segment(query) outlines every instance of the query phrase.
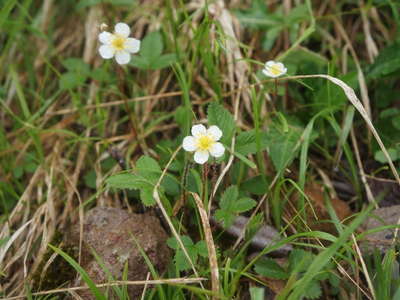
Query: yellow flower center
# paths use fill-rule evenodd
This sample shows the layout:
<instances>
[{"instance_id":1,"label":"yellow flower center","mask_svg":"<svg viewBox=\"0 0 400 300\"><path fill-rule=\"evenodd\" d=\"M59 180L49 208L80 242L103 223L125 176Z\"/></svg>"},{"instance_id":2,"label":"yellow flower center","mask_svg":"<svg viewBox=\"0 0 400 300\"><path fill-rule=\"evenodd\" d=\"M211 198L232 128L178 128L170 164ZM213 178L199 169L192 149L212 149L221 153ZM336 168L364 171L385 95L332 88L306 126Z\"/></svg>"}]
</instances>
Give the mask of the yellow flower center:
<instances>
[{"instance_id":1,"label":"yellow flower center","mask_svg":"<svg viewBox=\"0 0 400 300\"><path fill-rule=\"evenodd\" d=\"M123 50L125 47L125 38L118 36L116 36L112 41L111 43L114 49L118 51Z\"/></svg>"},{"instance_id":2,"label":"yellow flower center","mask_svg":"<svg viewBox=\"0 0 400 300\"><path fill-rule=\"evenodd\" d=\"M283 72L282 71L278 66L271 66L270 68L270 72L274 75L279 75Z\"/></svg>"},{"instance_id":3,"label":"yellow flower center","mask_svg":"<svg viewBox=\"0 0 400 300\"><path fill-rule=\"evenodd\" d=\"M209 150L211 147L215 142L211 137L207 135L202 135L204 136L199 137L197 143L197 147L201 150L206 151L204 150Z\"/></svg>"}]
</instances>

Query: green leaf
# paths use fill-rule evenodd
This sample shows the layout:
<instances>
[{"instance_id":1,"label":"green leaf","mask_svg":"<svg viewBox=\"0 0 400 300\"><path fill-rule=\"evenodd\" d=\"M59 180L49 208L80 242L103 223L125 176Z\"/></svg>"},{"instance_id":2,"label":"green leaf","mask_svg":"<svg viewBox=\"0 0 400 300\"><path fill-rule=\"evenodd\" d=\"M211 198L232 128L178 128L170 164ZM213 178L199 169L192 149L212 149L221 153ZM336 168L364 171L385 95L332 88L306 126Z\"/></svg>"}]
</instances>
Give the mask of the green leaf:
<instances>
[{"instance_id":1,"label":"green leaf","mask_svg":"<svg viewBox=\"0 0 400 300\"><path fill-rule=\"evenodd\" d=\"M150 69L151 65L149 59L145 57L138 55L139 56L134 56L130 63L128 63L134 67L138 67L137 68L145 70Z\"/></svg>"},{"instance_id":2,"label":"green leaf","mask_svg":"<svg viewBox=\"0 0 400 300\"><path fill-rule=\"evenodd\" d=\"M94 170L90 170L85 174L83 178L86 186L93 189L96 189L96 174Z\"/></svg>"},{"instance_id":3,"label":"green leaf","mask_svg":"<svg viewBox=\"0 0 400 300\"><path fill-rule=\"evenodd\" d=\"M76 9L82 9L88 7L93 6L100 3L108 3L112 5L117 6L131 5L137 1L131 0L80 0L78 4L77 2Z\"/></svg>"},{"instance_id":4,"label":"green leaf","mask_svg":"<svg viewBox=\"0 0 400 300\"><path fill-rule=\"evenodd\" d=\"M265 289L261 287L250 287L249 292L250 290L250 294L251 300L264 300L265 298L264 293L265 295Z\"/></svg>"},{"instance_id":5,"label":"green leaf","mask_svg":"<svg viewBox=\"0 0 400 300\"><path fill-rule=\"evenodd\" d=\"M82 74L87 75L90 73L90 69L89 65L79 58L66 58L62 63L62 64L69 72L73 72Z\"/></svg>"},{"instance_id":6,"label":"green leaf","mask_svg":"<svg viewBox=\"0 0 400 300\"><path fill-rule=\"evenodd\" d=\"M158 57L151 63L151 69L155 70L160 69L162 69L169 66L177 61L177 57L176 54L172 53L168 54L165 54Z\"/></svg>"},{"instance_id":7,"label":"green leaf","mask_svg":"<svg viewBox=\"0 0 400 300\"><path fill-rule=\"evenodd\" d=\"M206 242L204 240L200 240L200 241L196 243L195 247L199 255L203 257L208 257L208 250Z\"/></svg>"},{"instance_id":8,"label":"green leaf","mask_svg":"<svg viewBox=\"0 0 400 300\"><path fill-rule=\"evenodd\" d=\"M220 209L217 209L215 212L215 217L217 221L222 222L222 224L225 229L233 225L235 219L235 215L228 211Z\"/></svg>"},{"instance_id":9,"label":"green leaf","mask_svg":"<svg viewBox=\"0 0 400 300\"><path fill-rule=\"evenodd\" d=\"M379 54L372 65L368 69L367 76L372 79L376 79L384 76L393 75L400 70L400 55L399 57L400 49L400 41L397 41L380 51Z\"/></svg>"},{"instance_id":10,"label":"green leaf","mask_svg":"<svg viewBox=\"0 0 400 300\"><path fill-rule=\"evenodd\" d=\"M295 5L297 6L292 9L291 8L289 15L283 19L289 25L295 25L299 23L300 22L310 19L309 12L307 6L307 4L301 4L299 5Z\"/></svg>"},{"instance_id":11,"label":"green leaf","mask_svg":"<svg viewBox=\"0 0 400 300\"><path fill-rule=\"evenodd\" d=\"M149 181L142 177L136 174L128 173L124 173L120 174L117 174L113 175L106 179L106 183L109 187L121 189L135 189L148 188L154 186Z\"/></svg>"},{"instance_id":12,"label":"green leaf","mask_svg":"<svg viewBox=\"0 0 400 300\"><path fill-rule=\"evenodd\" d=\"M230 211L234 202L235 202L239 195L238 188L238 187L234 185L229 187L228 187L223 194L220 200L220 207L221 209Z\"/></svg>"},{"instance_id":13,"label":"green leaf","mask_svg":"<svg viewBox=\"0 0 400 300\"><path fill-rule=\"evenodd\" d=\"M397 116L391 119L393 125L396 129L400 130L400 115Z\"/></svg>"},{"instance_id":14,"label":"green leaf","mask_svg":"<svg viewBox=\"0 0 400 300\"><path fill-rule=\"evenodd\" d=\"M246 10L243 10L236 12L236 15L242 25L246 27L257 29L257 28L264 29L271 29L271 27L275 27L280 26L283 30L284 20L283 16L281 11L276 11L273 13L268 13L268 8L263 0L253 0L250 8Z\"/></svg>"},{"instance_id":15,"label":"green leaf","mask_svg":"<svg viewBox=\"0 0 400 300\"><path fill-rule=\"evenodd\" d=\"M238 135L236 139L235 150L241 154L245 156L249 154L253 154L257 152L256 134L256 130L249 130L251 131L246 131L239 134ZM268 136L267 132L261 132L259 133L260 137L260 150L264 150L267 148L268 144Z\"/></svg>"},{"instance_id":16,"label":"green leaf","mask_svg":"<svg viewBox=\"0 0 400 300\"><path fill-rule=\"evenodd\" d=\"M264 195L268 190L269 183L265 178L264 176L260 175L253 177L245 181L240 185L240 189L249 193L256 195Z\"/></svg>"},{"instance_id":17,"label":"green leaf","mask_svg":"<svg viewBox=\"0 0 400 300\"><path fill-rule=\"evenodd\" d=\"M154 185L157 183L161 175L162 171L157 161L152 158L148 156L143 156L138 159L136 163L135 169L136 173Z\"/></svg>"},{"instance_id":18,"label":"green leaf","mask_svg":"<svg viewBox=\"0 0 400 300\"><path fill-rule=\"evenodd\" d=\"M80 86L84 84L87 78L87 76L86 75L73 72L68 72L61 75L59 81L59 85L61 90L66 90L73 89Z\"/></svg>"},{"instance_id":19,"label":"green leaf","mask_svg":"<svg viewBox=\"0 0 400 300\"><path fill-rule=\"evenodd\" d=\"M270 258L260 258L255 264L254 268L256 273L269 278L278 279L285 279L289 278L289 274L278 264L272 259Z\"/></svg>"},{"instance_id":20,"label":"green leaf","mask_svg":"<svg viewBox=\"0 0 400 300\"><path fill-rule=\"evenodd\" d=\"M224 228L230 227L233 223L237 214L248 210L255 206L256 202L252 199L246 198L237 199L239 195L239 191L237 186L234 185L227 188L223 194L221 198L219 203L220 209L216 209L215 216L218 221L222 222Z\"/></svg>"},{"instance_id":21,"label":"green leaf","mask_svg":"<svg viewBox=\"0 0 400 300\"><path fill-rule=\"evenodd\" d=\"M184 128L185 124L187 124L189 117L187 113L187 111L185 107L183 106L179 106L175 111L174 118L175 122L182 128Z\"/></svg>"},{"instance_id":22,"label":"green leaf","mask_svg":"<svg viewBox=\"0 0 400 300\"><path fill-rule=\"evenodd\" d=\"M136 165L136 169L140 172L145 172L149 171L159 173L163 172L162 171L157 161L154 159L148 156L142 156L137 160Z\"/></svg>"},{"instance_id":23,"label":"green leaf","mask_svg":"<svg viewBox=\"0 0 400 300\"><path fill-rule=\"evenodd\" d=\"M290 272L297 272L297 273L301 272L306 271L308 267L312 262L315 256L315 255L308 251L307 251L300 249L295 249L290 253L289 260L289 268Z\"/></svg>"},{"instance_id":24,"label":"green leaf","mask_svg":"<svg viewBox=\"0 0 400 300\"><path fill-rule=\"evenodd\" d=\"M163 50L163 45L162 36L160 32L156 31L148 34L146 36L141 42L140 56L145 57L151 62L158 58L161 54Z\"/></svg>"},{"instance_id":25,"label":"green leaf","mask_svg":"<svg viewBox=\"0 0 400 300\"><path fill-rule=\"evenodd\" d=\"M148 156L142 156L137 160L134 172L136 173L125 173L113 175L106 179L106 184L110 187L122 189L140 189L140 196L141 200L145 206L155 205L155 201L153 197L153 190L155 185L161 177L162 171L157 161ZM161 183L162 188L164 188L166 193L170 195L179 195L180 191L180 182L173 176L169 174L166 174Z\"/></svg>"},{"instance_id":26,"label":"green leaf","mask_svg":"<svg viewBox=\"0 0 400 300\"><path fill-rule=\"evenodd\" d=\"M313 98L314 104L314 108L319 111L327 107L327 105L332 106L342 106L348 102L346 95L340 87L334 84L329 82L324 82L326 83L321 84L319 89L315 93L314 100ZM352 88L355 89L358 87L358 73L355 71L336 77L345 82Z\"/></svg>"},{"instance_id":27,"label":"green leaf","mask_svg":"<svg viewBox=\"0 0 400 300\"><path fill-rule=\"evenodd\" d=\"M208 107L207 111L207 115L208 121L210 125L217 125L223 133L221 140L225 144L229 145L235 130L236 125L232 114L221 105L216 102L212 102Z\"/></svg>"},{"instance_id":28,"label":"green leaf","mask_svg":"<svg viewBox=\"0 0 400 300\"><path fill-rule=\"evenodd\" d=\"M151 188L142 188L140 191L140 198L142 202L145 206L151 206L155 204L156 202L154 198L153 197L153 189Z\"/></svg>"},{"instance_id":29,"label":"green leaf","mask_svg":"<svg viewBox=\"0 0 400 300\"><path fill-rule=\"evenodd\" d=\"M321 291L320 283L317 281L312 281L309 285L305 290L305 292L304 297L308 299L315 299L319 298L322 294L322 289Z\"/></svg>"},{"instance_id":30,"label":"green leaf","mask_svg":"<svg viewBox=\"0 0 400 300\"><path fill-rule=\"evenodd\" d=\"M96 68L98 69L94 69L90 74L91 78L92 78L97 81L102 82L111 82L112 78L110 74L110 72L108 72L102 68Z\"/></svg>"},{"instance_id":31,"label":"green leaf","mask_svg":"<svg viewBox=\"0 0 400 300\"><path fill-rule=\"evenodd\" d=\"M178 250L180 247L178 243L178 242L175 237L172 237L167 240L167 245L171 248L175 250ZM181 236L180 237L182 242L185 247L189 247L194 245L194 244L190 237L185 235Z\"/></svg>"},{"instance_id":32,"label":"green leaf","mask_svg":"<svg viewBox=\"0 0 400 300\"><path fill-rule=\"evenodd\" d=\"M375 152L374 157L375 160L381 163L387 163L388 161L382 150L379 150ZM392 161L395 161L399 159L400 158L397 149L393 148L388 148L387 150Z\"/></svg>"},{"instance_id":33,"label":"green leaf","mask_svg":"<svg viewBox=\"0 0 400 300\"><path fill-rule=\"evenodd\" d=\"M177 57L175 53L166 54L162 55L163 49L163 38L160 32L156 31L149 34L141 41L140 55L134 57L130 64L138 68L148 70L155 70L164 68L169 66L177 61Z\"/></svg>"},{"instance_id":34,"label":"green leaf","mask_svg":"<svg viewBox=\"0 0 400 300\"><path fill-rule=\"evenodd\" d=\"M181 248L180 247L175 237L172 237L167 240L167 244L168 246L176 251L174 258L175 265L178 270L181 271L187 270L191 268L190 264ZM201 249L201 246L194 245L194 244L190 237L186 236L180 236L182 242L186 249L189 256L195 265L199 254L198 249L199 246Z\"/></svg>"},{"instance_id":35,"label":"green leaf","mask_svg":"<svg viewBox=\"0 0 400 300\"><path fill-rule=\"evenodd\" d=\"M301 132L299 129L292 126L289 126L287 131L282 130L284 129L276 126L272 126L268 132L269 154L275 167L277 171L282 171L294 158L298 154L298 149L295 148L301 136Z\"/></svg>"},{"instance_id":36,"label":"green leaf","mask_svg":"<svg viewBox=\"0 0 400 300\"><path fill-rule=\"evenodd\" d=\"M379 118L385 119L383 118L388 118L400 115L400 110L397 108L387 108L389 109L382 110L379 114Z\"/></svg>"},{"instance_id":37,"label":"green leaf","mask_svg":"<svg viewBox=\"0 0 400 300\"><path fill-rule=\"evenodd\" d=\"M249 210L255 206L256 206L257 202L250 198L247 197L239 199L233 204L234 206L233 210L238 213L244 212Z\"/></svg>"}]
</instances>

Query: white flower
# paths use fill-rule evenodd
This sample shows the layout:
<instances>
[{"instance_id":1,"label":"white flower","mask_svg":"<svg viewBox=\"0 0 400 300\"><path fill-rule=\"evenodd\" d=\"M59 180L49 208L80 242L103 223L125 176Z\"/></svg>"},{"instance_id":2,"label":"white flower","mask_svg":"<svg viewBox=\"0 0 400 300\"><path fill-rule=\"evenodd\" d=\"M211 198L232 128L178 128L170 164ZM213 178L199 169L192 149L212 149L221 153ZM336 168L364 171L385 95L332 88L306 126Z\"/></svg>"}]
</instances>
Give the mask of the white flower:
<instances>
[{"instance_id":1,"label":"white flower","mask_svg":"<svg viewBox=\"0 0 400 300\"><path fill-rule=\"evenodd\" d=\"M130 29L128 25L124 23L117 23L114 28L114 34L106 31L101 32L98 37L100 42L104 45L100 45L99 51L100 55L105 59L110 59L115 56L116 60L118 64L126 64L130 61L130 57L131 53L137 53L140 48L140 40L133 38L128 37L130 33Z\"/></svg>"},{"instance_id":2,"label":"white flower","mask_svg":"<svg viewBox=\"0 0 400 300\"><path fill-rule=\"evenodd\" d=\"M272 61L269 61L265 63L265 66L263 70L262 71L265 75L269 77L276 78L287 73L287 68L282 64L284 63Z\"/></svg>"},{"instance_id":3,"label":"white flower","mask_svg":"<svg viewBox=\"0 0 400 300\"><path fill-rule=\"evenodd\" d=\"M224 146L220 142L216 142L222 137L222 131L218 127L214 125L207 129L202 125L194 125L191 130L192 136L188 136L183 139L183 149L190 152L194 152L194 161L199 164L204 164L208 159L210 155L217 158L223 155L225 150Z\"/></svg>"}]
</instances>

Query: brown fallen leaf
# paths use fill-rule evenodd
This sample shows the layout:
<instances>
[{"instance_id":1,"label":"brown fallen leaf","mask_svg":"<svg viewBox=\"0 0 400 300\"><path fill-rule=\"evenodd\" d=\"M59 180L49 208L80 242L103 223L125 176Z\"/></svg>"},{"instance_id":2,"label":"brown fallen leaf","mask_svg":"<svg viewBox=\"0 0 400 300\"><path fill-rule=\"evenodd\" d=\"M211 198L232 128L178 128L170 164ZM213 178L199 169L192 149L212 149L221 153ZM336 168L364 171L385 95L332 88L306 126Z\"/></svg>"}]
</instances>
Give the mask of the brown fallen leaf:
<instances>
[{"instance_id":1,"label":"brown fallen leaf","mask_svg":"<svg viewBox=\"0 0 400 300\"><path fill-rule=\"evenodd\" d=\"M306 209L307 221L308 226L313 230L322 231L332 233L336 233L336 230L334 224L330 222L331 218L329 215L327 207L325 202L324 187L317 183L314 182L307 185L304 191L308 198L309 198L312 205L312 209L308 204ZM334 210L339 220L344 220L353 213L347 203L337 198L334 197L329 199ZM298 193L295 196L291 198L292 206L297 208L296 202L298 198ZM293 218L293 210L289 213ZM317 218L316 220L315 215Z\"/></svg>"}]
</instances>

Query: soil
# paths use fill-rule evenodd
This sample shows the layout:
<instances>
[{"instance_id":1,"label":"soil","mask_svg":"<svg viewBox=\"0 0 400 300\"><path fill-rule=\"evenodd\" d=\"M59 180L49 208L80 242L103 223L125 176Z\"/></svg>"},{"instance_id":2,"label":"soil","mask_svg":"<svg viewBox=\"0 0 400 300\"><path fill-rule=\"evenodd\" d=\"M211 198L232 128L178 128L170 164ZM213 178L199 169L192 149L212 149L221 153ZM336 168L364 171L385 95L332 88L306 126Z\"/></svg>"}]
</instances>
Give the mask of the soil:
<instances>
[{"instance_id":1,"label":"soil","mask_svg":"<svg viewBox=\"0 0 400 300\"><path fill-rule=\"evenodd\" d=\"M159 220L154 216L147 214L133 214L121 209L101 207L97 207L89 211L85 217L83 229L83 243L81 255L81 265L95 283L104 283L110 280L92 253L95 252L100 258L106 269L111 273L115 280L121 280L125 264L128 263L128 272L127 280L145 280L147 275L150 271L139 249L138 243L141 248L146 254L159 275L164 272L171 258L172 254L166 243L168 236L160 224ZM66 243L71 243L76 246L79 245L79 226L77 223L67 235ZM128 292L131 299L136 299L142 292L144 286L130 285L128 288ZM89 290L78 292L83 299L96 299L91 294ZM81 278L78 278L74 281L73 286L81 286L85 284ZM112 289L108 289L109 294L106 299L117 299ZM106 292L104 288L101 292Z\"/></svg>"}]
</instances>

